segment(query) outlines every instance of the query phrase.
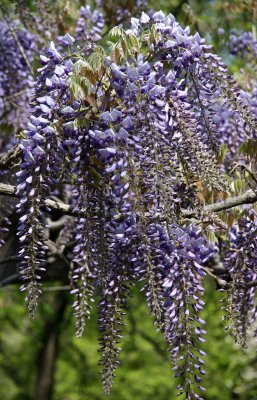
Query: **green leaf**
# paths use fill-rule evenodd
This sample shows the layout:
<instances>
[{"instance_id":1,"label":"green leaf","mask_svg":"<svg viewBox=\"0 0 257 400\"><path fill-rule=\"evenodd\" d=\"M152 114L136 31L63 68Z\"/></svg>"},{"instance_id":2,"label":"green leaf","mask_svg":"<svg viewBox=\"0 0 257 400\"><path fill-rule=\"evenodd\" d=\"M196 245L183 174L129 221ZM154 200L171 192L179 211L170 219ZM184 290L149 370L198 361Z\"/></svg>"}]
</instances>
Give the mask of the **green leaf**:
<instances>
[{"instance_id":1,"label":"green leaf","mask_svg":"<svg viewBox=\"0 0 257 400\"><path fill-rule=\"evenodd\" d=\"M103 58L107 55L106 54L105 51L103 47L99 45L98 47L97 45L94 51L94 53L101 54Z\"/></svg>"},{"instance_id":2,"label":"green leaf","mask_svg":"<svg viewBox=\"0 0 257 400\"><path fill-rule=\"evenodd\" d=\"M123 36L125 32L121 27L117 26L116 26L112 28L109 33L109 36L112 37L118 36L119 38Z\"/></svg>"},{"instance_id":3,"label":"green leaf","mask_svg":"<svg viewBox=\"0 0 257 400\"><path fill-rule=\"evenodd\" d=\"M73 97L77 99L83 99L90 94L90 93L92 89L92 85L90 81L85 77L76 75L73 75L70 79L70 87Z\"/></svg>"},{"instance_id":4,"label":"green leaf","mask_svg":"<svg viewBox=\"0 0 257 400\"><path fill-rule=\"evenodd\" d=\"M90 166L89 169L90 175L94 182L96 187L99 188L101 187L102 179L103 179L101 175L96 171L96 169Z\"/></svg>"},{"instance_id":5,"label":"green leaf","mask_svg":"<svg viewBox=\"0 0 257 400\"><path fill-rule=\"evenodd\" d=\"M241 193L246 190L246 182L244 180L240 179L236 179L232 181L230 186L231 186L232 191L236 194L236 195Z\"/></svg>"},{"instance_id":6,"label":"green leaf","mask_svg":"<svg viewBox=\"0 0 257 400\"><path fill-rule=\"evenodd\" d=\"M84 69L86 70L93 71L91 66L89 62L88 62L84 60L80 59L73 65L75 66L76 74L78 74Z\"/></svg>"},{"instance_id":7,"label":"green leaf","mask_svg":"<svg viewBox=\"0 0 257 400\"><path fill-rule=\"evenodd\" d=\"M85 116L81 116L81 117L76 118L73 123L75 128L83 128L88 126L88 122L89 122L87 118Z\"/></svg>"},{"instance_id":8,"label":"green leaf","mask_svg":"<svg viewBox=\"0 0 257 400\"><path fill-rule=\"evenodd\" d=\"M214 232L208 229L206 231L206 235L207 239L211 242L216 243L218 242L218 238L216 236Z\"/></svg>"},{"instance_id":9,"label":"green leaf","mask_svg":"<svg viewBox=\"0 0 257 400\"><path fill-rule=\"evenodd\" d=\"M239 148L239 154L243 154L249 157L250 158L256 158L257 156L257 140L251 139L250 139L243 143L242 143L240 147Z\"/></svg>"},{"instance_id":10,"label":"green leaf","mask_svg":"<svg viewBox=\"0 0 257 400\"><path fill-rule=\"evenodd\" d=\"M93 71L95 72L100 70L103 64L103 56L101 54L97 53L93 53L89 58L88 61Z\"/></svg>"},{"instance_id":11,"label":"green leaf","mask_svg":"<svg viewBox=\"0 0 257 400\"><path fill-rule=\"evenodd\" d=\"M220 147L217 159L219 165L220 164L224 161L224 160L227 153L227 146L224 142Z\"/></svg>"},{"instance_id":12,"label":"green leaf","mask_svg":"<svg viewBox=\"0 0 257 400\"><path fill-rule=\"evenodd\" d=\"M151 44L157 41L157 40L159 36L155 26L154 24L151 28L150 33L150 44Z\"/></svg>"}]
</instances>

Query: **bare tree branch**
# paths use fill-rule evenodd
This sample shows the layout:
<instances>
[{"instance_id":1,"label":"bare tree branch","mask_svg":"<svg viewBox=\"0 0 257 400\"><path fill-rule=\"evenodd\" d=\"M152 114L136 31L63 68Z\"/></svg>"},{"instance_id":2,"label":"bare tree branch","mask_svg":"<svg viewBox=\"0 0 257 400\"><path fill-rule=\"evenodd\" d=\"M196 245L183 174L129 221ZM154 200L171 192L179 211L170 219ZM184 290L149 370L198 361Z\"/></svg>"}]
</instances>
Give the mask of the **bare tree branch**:
<instances>
[{"instance_id":1,"label":"bare tree branch","mask_svg":"<svg viewBox=\"0 0 257 400\"><path fill-rule=\"evenodd\" d=\"M76 211L69 205L62 202L59 202L55 200L47 199L46 199L44 203L44 205L54 211L58 212L58 214L65 215L77 216L83 214L83 209ZM14 197L18 197L16 193L16 187L8 184L0 183L0 195L4 195Z\"/></svg>"},{"instance_id":2,"label":"bare tree branch","mask_svg":"<svg viewBox=\"0 0 257 400\"><path fill-rule=\"evenodd\" d=\"M205 272L215 280L218 286L218 287L223 288L227 288L228 286L228 282L227 282L223 279L214 273L212 269L208 267L204 267Z\"/></svg>"},{"instance_id":3,"label":"bare tree branch","mask_svg":"<svg viewBox=\"0 0 257 400\"><path fill-rule=\"evenodd\" d=\"M6 184L0 183L0 194L13 197L16 197L15 190L16 189L15 186L10 185Z\"/></svg>"},{"instance_id":4,"label":"bare tree branch","mask_svg":"<svg viewBox=\"0 0 257 400\"><path fill-rule=\"evenodd\" d=\"M234 207L246 204L252 204L257 202L257 194L253 190L249 190L243 194L220 202L207 205L202 209L207 212L218 212L233 208ZM85 209L75 210L69 205L62 202L50 199L46 199L44 202L44 205L54 211L61 215L65 215L76 216L83 215L86 211ZM19 197L16 194L16 187L8 184L0 183L0 195L15 197ZM183 216L188 218L196 216L196 211L192 210L183 210Z\"/></svg>"},{"instance_id":5,"label":"bare tree branch","mask_svg":"<svg viewBox=\"0 0 257 400\"><path fill-rule=\"evenodd\" d=\"M205 272L215 280L219 288L225 289L225 290L229 289L230 285L230 283L215 274L215 270L208 267L204 267ZM253 287L257 287L257 281L251 281L253 282L243 283L242 282L241 287L244 289L249 289Z\"/></svg>"},{"instance_id":6,"label":"bare tree branch","mask_svg":"<svg viewBox=\"0 0 257 400\"><path fill-rule=\"evenodd\" d=\"M222 211L238 206L246 204L252 204L256 202L257 200L257 193L252 190L248 190L248 191L241 195L232 198L228 198L227 200L221 202L208 205L204 207L205 211L212 212L218 212Z\"/></svg>"},{"instance_id":7,"label":"bare tree branch","mask_svg":"<svg viewBox=\"0 0 257 400\"><path fill-rule=\"evenodd\" d=\"M218 212L233 208L241 205L248 204L252 204L256 202L257 200L257 192L256 194L253 190L249 190L247 191L241 195L226 199L227 200L207 205L204 207L204 211L209 212ZM191 210L193 211L186 210L184 211L183 212L183 216L187 217L191 217L195 216L196 212L197 211Z\"/></svg>"}]
</instances>

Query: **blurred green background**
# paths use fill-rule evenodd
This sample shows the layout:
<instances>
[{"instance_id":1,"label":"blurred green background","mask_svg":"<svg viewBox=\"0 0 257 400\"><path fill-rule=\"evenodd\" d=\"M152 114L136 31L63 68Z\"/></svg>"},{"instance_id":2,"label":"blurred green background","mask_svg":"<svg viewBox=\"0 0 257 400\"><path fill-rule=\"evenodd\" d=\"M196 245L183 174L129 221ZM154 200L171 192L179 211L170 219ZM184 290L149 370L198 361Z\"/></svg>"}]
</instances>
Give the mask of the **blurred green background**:
<instances>
[{"instance_id":1,"label":"blurred green background","mask_svg":"<svg viewBox=\"0 0 257 400\"><path fill-rule=\"evenodd\" d=\"M52 290L52 286L44 292L35 322L29 321L23 295L17 285L0 288L0 400L40 400L40 394L37 390L39 380L43 377L52 385L52 397L47 400L103 400L104 396L102 391L98 352L97 312L96 307L91 318L87 323L86 335L79 340L75 336L70 298L67 291ZM121 356L121 363L109 400L172 400L176 398L176 382L172 377L172 368L164 341L161 334L157 334L139 287L135 287L129 304ZM257 400L257 361L255 341L250 341L248 349L243 350L234 344L231 338L225 334L220 307L221 294L217 291L212 281L207 284L205 299L207 305L202 317L206 320L207 340L204 347L207 352L205 386L207 390L203 397L207 400ZM190 25L193 32L197 30L214 46L215 51L222 55L233 71L237 73L242 65L228 55L227 39L231 28L254 31L256 27L257 0L236 1L206 0L199 1L164 0L148 2L152 7L173 13L183 25ZM67 1L60 0L59 2L63 7ZM8 5L8 0L1 0ZM77 1L78 5L84 3Z\"/></svg>"},{"instance_id":2,"label":"blurred green background","mask_svg":"<svg viewBox=\"0 0 257 400\"><path fill-rule=\"evenodd\" d=\"M38 380L42 374L43 359L48 346L53 353L56 363L49 377L53 382L53 391L52 400L101 400L105 398L102 392L100 370L98 364L98 334L96 324L97 315L94 311L92 319L88 321L85 336L80 339L75 338L69 295L64 291L45 291L35 321L28 321L27 311L17 286L1 289L0 302L0 400L36 400L40 398L36 390ZM109 400L157 400L172 400L176 398L176 381L172 377L171 365L164 341L161 334L157 333L146 308L144 298L136 286L130 299L122 346L121 361ZM253 400L257 398L256 363L257 359L254 341L250 342L248 350L243 350L234 344L231 338L225 334L221 320L220 301L222 294L218 293L212 282L209 282L205 298L207 306L202 316L207 322L207 339L204 350L208 353L205 358L207 374L204 383L207 390L203 397L207 400Z\"/></svg>"}]
</instances>

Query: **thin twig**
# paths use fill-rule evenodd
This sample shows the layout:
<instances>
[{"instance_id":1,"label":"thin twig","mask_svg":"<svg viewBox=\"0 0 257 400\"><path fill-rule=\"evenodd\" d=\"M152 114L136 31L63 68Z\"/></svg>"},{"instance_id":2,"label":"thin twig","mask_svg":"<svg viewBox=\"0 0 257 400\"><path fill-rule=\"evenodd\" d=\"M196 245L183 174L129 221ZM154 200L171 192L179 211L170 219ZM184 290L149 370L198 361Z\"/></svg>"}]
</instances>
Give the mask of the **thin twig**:
<instances>
[{"instance_id":1,"label":"thin twig","mask_svg":"<svg viewBox=\"0 0 257 400\"><path fill-rule=\"evenodd\" d=\"M7 96L5 96L4 100L12 100L14 98L18 97L23 94L24 94L28 91L27 87L26 89L24 89L11 95Z\"/></svg>"},{"instance_id":2,"label":"thin twig","mask_svg":"<svg viewBox=\"0 0 257 400\"><path fill-rule=\"evenodd\" d=\"M9 150L7 152L0 155L0 169L5 169L10 165L16 160L18 159L21 153L21 150L19 146L17 145L15 146L14 146Z\"/></svg>"},{"instance_id":3,"label":"thin twig","mask_svg":"<svg viewBox=\"0 0 257 400\"><path fill-rule=\"evenodd\" d=\"M19 275L20 274L16 273L11 275L3 279L0 283L0 288L3 289L1 288L8 286L6 285L12 284L18 280L19 279Z\"/></svg>"},{"instance_id":4,"label":"thin twig","mask_svg":"<svg viewBox=\"0 0 257 400\"><path fill-rule=\"evenodd\" d=\"M215 275L209 267L204 267L205 272L214 279L217 283L219 287L226 288L228 287L228 282L227 282L216 275Z\"/></svg>"}]
</instances>

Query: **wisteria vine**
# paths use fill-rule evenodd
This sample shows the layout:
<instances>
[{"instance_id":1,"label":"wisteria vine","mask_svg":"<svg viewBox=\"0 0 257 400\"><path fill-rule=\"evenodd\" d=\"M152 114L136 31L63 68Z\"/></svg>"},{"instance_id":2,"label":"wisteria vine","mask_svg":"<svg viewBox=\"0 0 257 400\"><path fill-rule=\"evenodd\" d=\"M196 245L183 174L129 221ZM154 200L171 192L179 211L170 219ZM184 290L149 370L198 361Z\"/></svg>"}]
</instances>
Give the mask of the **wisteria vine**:
<instances>
[{"instance_id":1,"label":"wisteria vine","mask_svg":"<svg viewBox=\"0 0 257 400\"><path fill-rule=\"evenodd\" d=\"M130 27L126 29L121 24L111 30L109 48L99 45L104 24L104 5L103 12L86 6L81 8L74 37L68 33L51 43L46 53L40 57L42 66L33 87L33 99L29 107L30 117L19 143L23 158L16 171L19 221L18 234L20 244L19 269L31 319L33 318L42 289L40 283L48 267L49 247L48 220L52 210L46 205L46 199L57 198L69 205L74 216L67 219L56 241L57 248L63 252L67 243L73 243L64 255L68 264L77 336L82 335L96 295L99 299L98 307L103 391L109 395L119 360L124 315L131 287L139 282L157 328L166 340L176 377L181 380L177 391L188 399L201 399L199 392L204 391L201 381L205 374L203 358L205 354L201 347L205 333L201 311L204 307L204 277L218 250L223 257L224 275L228 276L224 308L228 331L244 346L250 325L256 320L255 292L257 287L256 254L256 213L245 208L237 225L230 227L227 222L204 209L203 198L213 196L224 200L231 190L231 178L235 172L240 150L241 163L248 178L254 182L253 160L244 154L244 149L249 140L256 141L256 86L252 88L254 96L240 89L220 58L198 33L192 35L189 28L182 28L172 14L166 15L162 12L142 13L140 18L132 18ZM32 39L22 32L20 40L30 56ZM214 243L209 238L221 231L227 238L225 244ZM0 90L8 92L6 76L0 70ZM10 221L4 217L0 234L4 234ZM244 50L235 46L236 36L232 33L233 53ZM10 53L15 44L10 36ZM24 63L24 57L18 57L16 62ZM8 29L2 24L0 30ZM5 242L0 238L0 247Z\"/></svg>"}]
</instances>

